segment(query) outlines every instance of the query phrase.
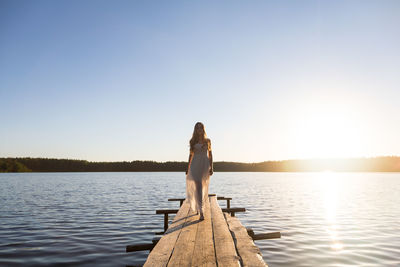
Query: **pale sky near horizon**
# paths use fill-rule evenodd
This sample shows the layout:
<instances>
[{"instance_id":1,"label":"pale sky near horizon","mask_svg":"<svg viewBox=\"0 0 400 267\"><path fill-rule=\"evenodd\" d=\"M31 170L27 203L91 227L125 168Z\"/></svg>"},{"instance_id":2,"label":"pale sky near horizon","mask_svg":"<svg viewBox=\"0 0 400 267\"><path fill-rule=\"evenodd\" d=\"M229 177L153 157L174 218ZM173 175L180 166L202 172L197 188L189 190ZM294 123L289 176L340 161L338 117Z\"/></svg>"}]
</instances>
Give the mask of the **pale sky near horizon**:
<instances>
[{"instance_id":1,"label":"pale sky near horizon","mask_svg":"<svg viewBox=\"0 0 400 267\"><path fill-rule=\"evenodd\" d=\"M130 161L135 160L186 161L188 157L188 143L197 120L203 122L213 147L214 161L258 162L268 160L332 157L366 157L386 155L400 155L400 49L400 1L122 1L12 1L0 0L0 94L1 104L0 157L39 157L84 159L92 161Z\"/></svg>"}]
</instances>

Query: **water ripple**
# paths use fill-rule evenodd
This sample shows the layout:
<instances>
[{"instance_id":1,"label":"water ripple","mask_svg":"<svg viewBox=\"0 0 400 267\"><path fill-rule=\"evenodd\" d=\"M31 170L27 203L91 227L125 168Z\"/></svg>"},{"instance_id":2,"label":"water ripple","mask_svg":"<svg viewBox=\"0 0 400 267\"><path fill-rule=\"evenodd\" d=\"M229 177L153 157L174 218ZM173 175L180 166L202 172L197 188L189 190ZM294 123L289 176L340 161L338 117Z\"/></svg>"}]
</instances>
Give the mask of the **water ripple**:
<instances>
[{"instance_id":1,"label":"water ripple","mask_svg":"<svg viewBox=\"0 0 400 267\"><path fill-rule=\"evenodd\" d=\"M155 233L163 230L163 216L154 214L156 209L171 209L180 207L178 202L167 202L168 198L185 197L185 177L183 173L158 173L46 173L0 174L0 266L72 266L119 266L144 264L148 251L125 253L125 245L150 242ZM400 174L390 173L216 173L211 177L210 192L233 198L231 207L245 207L247 212L236 215L246 227L250 227L257 233L281 231L282 239L256 241L266 262L271 266L400 266L400 250L400 210L397 205L400 201ZM227 201L219 201L224 208Z\"/></svg>"}]
</instances>

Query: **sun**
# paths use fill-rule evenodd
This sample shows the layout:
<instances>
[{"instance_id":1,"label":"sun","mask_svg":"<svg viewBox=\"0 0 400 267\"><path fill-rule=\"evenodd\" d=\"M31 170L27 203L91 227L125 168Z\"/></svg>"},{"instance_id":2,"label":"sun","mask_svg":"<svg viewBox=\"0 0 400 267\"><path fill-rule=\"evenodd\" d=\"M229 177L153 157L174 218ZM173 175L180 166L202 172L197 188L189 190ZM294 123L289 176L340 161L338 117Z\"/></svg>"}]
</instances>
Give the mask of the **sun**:
<instances>
[{"instance_id":1,"label":"sun","mask_svg":"<svg viewBox=\"0 0 400 267\"><path fill-rule=\"evenodd\" d=\"M359 121L351 108L335 103L335 105L323 105L321 104L308 107L299 114L297 114L292 127L292 136L294 143L294 149L299 157L306 158L355 157L359 155L361 150L362 133L359 127Z\"/></svg>"}]
</instances>

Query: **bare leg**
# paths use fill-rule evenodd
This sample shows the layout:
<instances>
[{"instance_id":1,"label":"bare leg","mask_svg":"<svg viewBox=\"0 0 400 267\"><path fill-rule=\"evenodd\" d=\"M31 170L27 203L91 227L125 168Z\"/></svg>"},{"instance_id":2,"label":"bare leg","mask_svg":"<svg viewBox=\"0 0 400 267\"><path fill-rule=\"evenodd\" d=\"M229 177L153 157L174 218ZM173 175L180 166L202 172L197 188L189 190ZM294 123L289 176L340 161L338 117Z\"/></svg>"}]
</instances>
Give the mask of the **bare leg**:
<instances>
[{"instance_id":1,"label":"bare leg","mask_svg":"<svg viewBox=\"0 0 400 267\"><path fill-rule=\"evenodd\" d=\"M198 219L203 220L204 220L203 207L203 188L201 184L198 189L199 204L200 214L200 218Z\"/></svg>"},{"instance_id":2,"label":"bare leg","mask_svg":"<svg viewBox=\"0 0 400 267\"><path fill-rule=\"evenodd\" d=\"M195 184L195 188L196 186L195 192L196 206L197 214L201 213L200 214L200 216L203 212L202 211L202 186L201 182L196 181Z\"/></svg>"}]
</instances>

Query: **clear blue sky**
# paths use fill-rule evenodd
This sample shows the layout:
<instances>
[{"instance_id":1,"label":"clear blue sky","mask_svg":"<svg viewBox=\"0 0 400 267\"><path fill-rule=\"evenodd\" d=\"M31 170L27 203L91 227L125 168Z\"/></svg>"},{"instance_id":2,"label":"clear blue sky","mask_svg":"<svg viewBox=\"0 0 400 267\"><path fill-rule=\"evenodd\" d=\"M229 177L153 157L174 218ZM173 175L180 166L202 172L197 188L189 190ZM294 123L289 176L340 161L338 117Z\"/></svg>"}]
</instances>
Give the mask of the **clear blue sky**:
<instances>
[{"instance_id":1,"label":"clear blue sky","mask_svg":"<svg viewBox=\"0 0 400 267\"><path fill-rule=\"evenodd\" d=\"M187 160L189 142L195 122L202 121L212 141L214 160L253 162L314 157L343 157L400 155L400 1L142 1L10 1L0 0L0 96L1 102L0 157L46 157L84 159L95 161L146 160Z\"/></svg>"}]
</instances>

